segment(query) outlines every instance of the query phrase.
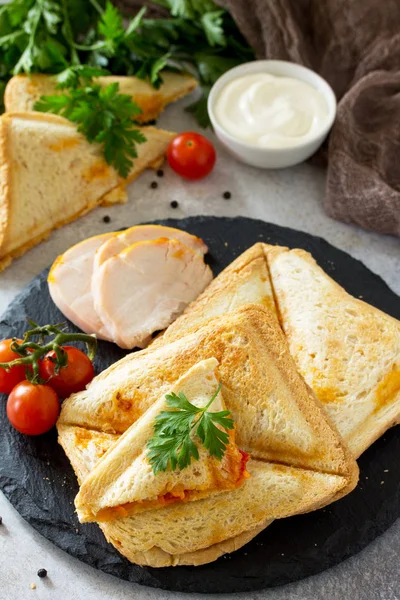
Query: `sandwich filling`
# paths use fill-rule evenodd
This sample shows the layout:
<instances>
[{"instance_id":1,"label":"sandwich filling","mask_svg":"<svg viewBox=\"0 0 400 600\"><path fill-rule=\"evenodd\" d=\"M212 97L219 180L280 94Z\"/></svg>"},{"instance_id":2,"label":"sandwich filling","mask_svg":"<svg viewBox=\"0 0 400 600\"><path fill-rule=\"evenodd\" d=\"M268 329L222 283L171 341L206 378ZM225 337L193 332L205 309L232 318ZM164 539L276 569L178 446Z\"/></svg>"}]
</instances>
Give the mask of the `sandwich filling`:
<instances>
[{"instance_id":1,"label":"sandwich filling","mask_svg":"<svg viewBox=\"0 0 400 600\"><path fill-rule=\"evenodd\" d=\"M178 484L168 491L159 495L153 499L148 499L131 502L112 507L105 508L91 516L98 522L105 522L113 520L117 518L123 518L147 510L162 508L180 502L185 503L191 501L199 500L208 496L210 492L210 488L206 489L185 489L183 484ZM241 487L246 479L250 477L247 468L247 464L250 458L249 454L230 444L223 459L219 464L215 466L214 475L214 483L211 488L214 493L218 491L222 492L232 490Z\"/></svg>"},{"instance_id":2,"label":"sandwich filling","mask_svg":"<svg viewBox=\"0 0 400 600\"><path fill-rule=\"evenodd\" d=\"M149 510L161 508L176 503L186 503L240 487L249 476L246 466L250 456L238 448L235 438L235 425L230 412L226 409L217 375L218 360L213 357L196 363L175 384L168 395L164 395L131 426L107 452L83 483L75 501L80 520L104 522Z\"/></svg>"}]
</instances>

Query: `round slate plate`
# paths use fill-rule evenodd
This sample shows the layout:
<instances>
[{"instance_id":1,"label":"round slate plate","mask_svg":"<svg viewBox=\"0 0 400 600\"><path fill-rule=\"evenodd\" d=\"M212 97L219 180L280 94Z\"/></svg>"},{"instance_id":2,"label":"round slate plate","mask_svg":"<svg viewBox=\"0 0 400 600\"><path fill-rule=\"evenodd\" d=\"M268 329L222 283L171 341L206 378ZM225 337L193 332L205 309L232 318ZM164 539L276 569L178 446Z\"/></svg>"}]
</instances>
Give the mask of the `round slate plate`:
<instances>
[{"instance_id":1,"label":"round slate plate","mask_svg":"<svg viewBox=\"0 0 400 600\"><path fill-rule=\"evenodd\" d=\"M44 536L73 556L98 569L129 581L176 591L213 593L246 591L288 583L322 571L356 553L388 528L400 515L400 427L393 428L367 451L359 461L361 473L359 486L350 495L326 508L309 514L276 521L242 549L203 567L145 568L130 564L107 542L95 524L80 525L75 515L73 501L78 488L72 468L57 441L55 431L37 438L30 438L19 434L10 427L5 414L5 403L2 397L0 404L0 487L19 513ZM322 267L354 296L360 297L395 317L400 319L400 300L379 277L370 272L363 264L319 238L297 231L258 221L240 217L232 219L207 217L195 217L183 220L168 220L161 223L184 229L203 238L210 247L210 263L216 275L246 248L258 241L303 248L311 252ZM11 304L0 322L0 339L21 335L25 331L27 315L40 324L61 322L63 318L50 299L46 282L47 269L35 278ZM99 373L126 353L113 345L100 341L96 368Z\"/></svg>"}]
</instances>

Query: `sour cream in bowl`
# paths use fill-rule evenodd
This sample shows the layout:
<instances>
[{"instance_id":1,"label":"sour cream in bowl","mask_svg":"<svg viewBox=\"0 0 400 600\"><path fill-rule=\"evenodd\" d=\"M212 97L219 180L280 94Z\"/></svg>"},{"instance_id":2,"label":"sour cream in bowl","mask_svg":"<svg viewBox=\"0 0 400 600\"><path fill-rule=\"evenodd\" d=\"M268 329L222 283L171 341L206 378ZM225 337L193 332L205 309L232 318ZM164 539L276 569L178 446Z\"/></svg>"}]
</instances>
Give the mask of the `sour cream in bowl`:
<instances>
[{"instance_id":1,"label":"sour cream in bowl","mask_svg":"<svg viewBox=\"0 0 400 600\"><path fill-rule=\"evenodd\" d=\"M210 93L208 104L209 114L217 136L227 149L239 159L251 165L266 168L281 168L293 165L305 160L313 154L323 142L333 123L336 112L336 100L333 92L327 82L314 72L297 64L283 61L255 61L232 69L219 78Z\"/></svg>"}]
</instances>

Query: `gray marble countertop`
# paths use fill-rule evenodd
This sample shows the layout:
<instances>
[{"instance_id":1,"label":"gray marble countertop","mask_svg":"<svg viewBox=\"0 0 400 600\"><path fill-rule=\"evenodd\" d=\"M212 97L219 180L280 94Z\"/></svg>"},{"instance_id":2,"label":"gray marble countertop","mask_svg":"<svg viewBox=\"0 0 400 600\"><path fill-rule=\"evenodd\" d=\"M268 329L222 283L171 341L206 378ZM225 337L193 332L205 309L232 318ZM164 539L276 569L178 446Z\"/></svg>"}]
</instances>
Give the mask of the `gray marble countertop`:
<instances>
[{"instance_id":1,"label":"gray marble countertop","mask_svg":"<svg viewBox=\"0 0 400 600\"><path fill-rule=\"evenodd\" d=\"M307 164L282 171L261 171L238 164L218 146L218 161L214 173L202 182L186 183L166 169L164 178L158 179L149 170L129 187L129 204L95 210L83 218L52 234L50 238L17 261L0 276L0 313L31 278L51 263L58 254L85 237L124 226L158 218L183 217L200 214L226 216L244 215L303 230L323 237L333 244L361 260L400 294L400 240L367 232L332 220L325 215L322 207L325 173ZM97 600L104 598L111 600L158 600L184 598L185 594L170 593L134 585L103 574L81 563L59 550L28 526L0 493L0 511L3 521L0 531L0 598L6 600ZM288 586L251 593L232 595L228 597L274 600L389 600L400 599L400 521L359 554L336 567L319 575ZM167 129L195 129L191 116L182 113L182 102L168 108L158 124ZM41 581L35 574L41 566L48 570L49 577ZM227 190L232 192L231 200L223 200L222 195ZM174 210L170 207L170 200L177 200L180 206ZM150 183L156 178L159 184L156 190L150 189ZM105 224L102 219L105 214L111 215L111 224ZM206 597L195 594L190 597L196 600ZM31 582L36 584L36 590L29 589Z\"/></svg>"}]
</instances>

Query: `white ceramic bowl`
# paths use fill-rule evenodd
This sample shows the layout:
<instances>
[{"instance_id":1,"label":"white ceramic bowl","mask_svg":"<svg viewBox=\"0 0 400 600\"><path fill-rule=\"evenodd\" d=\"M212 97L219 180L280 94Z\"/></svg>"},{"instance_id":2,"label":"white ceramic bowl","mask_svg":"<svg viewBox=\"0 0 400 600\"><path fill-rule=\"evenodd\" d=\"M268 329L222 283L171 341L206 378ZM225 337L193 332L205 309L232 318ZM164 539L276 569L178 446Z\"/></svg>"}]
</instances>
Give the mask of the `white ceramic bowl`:
<instances>
[{"instance_id":1,"label":"white ceramic bowl","mask_svg":"<svg viewBox=\"0 0 400 600\"><path fill-rule=\"evenodd\" d=\"M208 112L216 135L229 152L242 162L261 168L284 168L303 162L313 154L322 144L333 124L336 114L336 99L333 91L329 84L314 71L295 63L277 60L259 60L243 64L228 71L218 79L212 88L208 100ZM314 137L292 147L278 148L261 148L236 139L231 135L220 125L215 116L214 107L219 94L225 85L232 80L242 76L255 73L266 73L274 75L291 77L305 82L311 85L322 93L328 106L328 118L325 126L315 133Z\"/></svg>"}]
</instances>

